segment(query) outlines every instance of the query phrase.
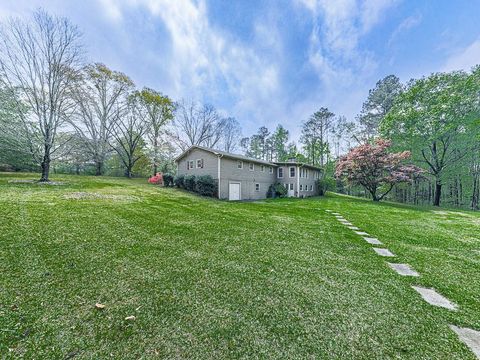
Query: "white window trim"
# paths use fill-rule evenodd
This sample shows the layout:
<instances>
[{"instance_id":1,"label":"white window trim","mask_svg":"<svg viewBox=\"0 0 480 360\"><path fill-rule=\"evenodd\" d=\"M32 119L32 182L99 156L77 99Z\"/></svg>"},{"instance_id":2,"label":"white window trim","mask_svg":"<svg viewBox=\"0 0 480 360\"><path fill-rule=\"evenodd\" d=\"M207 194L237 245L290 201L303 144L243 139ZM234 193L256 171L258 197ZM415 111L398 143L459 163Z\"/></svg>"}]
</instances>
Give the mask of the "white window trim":
<instances>
[{"instance_id":1,"label":"white window trim","mask_svg":"<svg viewBox=\"0 0 480 360\"><path fill-rule=\"evenodd\" d=\"M300 191L303 191L303 184L300 184Z\"/></svg>"},{"instance_id":2,"label":"white window trim","mask_svg":"<svg viewBox=\"0 0 480 360\"><path fill-rule=\"evenodd\" d=\"M260 191L260 184L259 183L255 183L255 191L258 192ZM257 188L258 186L258 190Z\"/></svg>"},{"instance_id":3,"label":"white window trim","mask_svg":"<svg viewBox=\"0 0 480 360\"><path fill-rule=\"evenodd\" d=\"M277 177L280 178L278 179L283 178L283 168L279 167L277 170ZM280 172L282 172L282 174L280 177Z\"/></svg>"},{"instance_id":4,"label":"white window trim","mask_svg":"<svg viewBox=\"0 0 480 360\"><path fill-rule=\"evenodd\" d=\"M188 167L189 171L190 169L194 169L194 160L188 160Z\"/></svg>"},{"instance_id":5,"label":"white window trim","mask_svg":"<svg viewBox=\"0 0 480 360\"><path fill-rule=\"evenodd\" d=\"M237 162L237 168L239 169L243 169L243 161L239 160Z\"/></svg>"},{"instance_id":6,"label":"white window trim","mask_svg":"<svg viewBox=\"0 0 480 360\"><path fill-rule=\"evenodd\" d=\"M273 174L273 167L270 166L269 169L269 173L272 174Z\"/></svg>"},{"instance_id":7,"label":"white window trim","mask_svg":"<svg viewBox=\"0 0 480 360\"><path fill-rule=\"evenodd\" d=\"M197 169L202 168L204 167L202 166L199 166L199 162L201 162L203 166L203 160L204 159L196 159L196 167Z\"/></svg>"},{"instance_id":8,"label":"white window trim","mask_svg":"<svg viewBox=\"0 0 480 360\"><path fill-rule=\"evenodd\" d=\"M249 163L249 169L250 171L254 171L255 169L255 164L253 163Z\"/></svg>"},{"instance_id":9,"label":"white window trim","mask_svg":"<svg viewBox=\"0 0 480 360\"><path fill-rule=\"evenodd\" d=\"M294 167L289 167L288 169L289 173L289 177L291 178L295 178L296 172L295 170L297 169ZM291 169L294 169L294 176L291 175Z\"/></svg>"},{"instance_id":10,"label":"white window trim","mask_svg":"<svg viewBox=\"0 0 480 360\"><path fill-rule=\"evenodd\" d=\"M260 167L261 172L264 172L265 171L265 167L266 166L262 165Z\"/></svg>"}]
</instances>

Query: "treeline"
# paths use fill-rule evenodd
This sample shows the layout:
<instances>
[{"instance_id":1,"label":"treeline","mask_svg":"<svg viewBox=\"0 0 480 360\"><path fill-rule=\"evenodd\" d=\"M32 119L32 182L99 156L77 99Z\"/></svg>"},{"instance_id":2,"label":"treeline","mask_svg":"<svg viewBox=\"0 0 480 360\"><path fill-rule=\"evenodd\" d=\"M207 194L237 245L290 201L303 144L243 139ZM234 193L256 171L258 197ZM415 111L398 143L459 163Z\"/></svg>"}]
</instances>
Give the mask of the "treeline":
<instances>
[{"instance_id":1,"label":"treeline","mask_svg":"<svg viewBox=\"0 0 480 360\"><path fill-rule=\"evenodd\" d=\"M298 148L295 142L289 142L289 134L280 124L271 135L267 128L261 127L258 133L241 141L242 148L247 155L268 160L284 160L291 157L324 168L323 186L333 191L360 196L372 197L363 187L349 185L334 176L337 161L348 151L364 144L374 144L377 139L387 139L392 143L391 152L409 151L411 155L410 162L424 170L422 174L413 181L396 185L386 198L395 201L423 205L447 206L479 209L480 193L480 66L476 66L470 72L460 71L433 74L417 79L413 79L404 84L393 74L378 81L364 102L360 113L351 121L340 115L336 115L327 108L322 107L301 124L302 130Z\"/></svg>"},{"instance_id":2,"label":"treeline","mask_svg":"<svg viewBox=\"0 0 480 360\"><path fill-rule=\"evenodd\" d=\"M137 89L133 82L126 74L113 70L101 63L84 64L85 51L78 28L67 19L52 16L40 10L29 20L12 19L2 24L0 46L0 170L26 170L41 171L41 181L48 181L50 171L103 175L146 176L157 171L174 172L174 155L192 145L199 145L221 148L226 151L234 151L237 146L241 130L235 118L222 116L213 106L185 100L176 102L159 91L149 88Z\"/></svg>"}]
</instances>

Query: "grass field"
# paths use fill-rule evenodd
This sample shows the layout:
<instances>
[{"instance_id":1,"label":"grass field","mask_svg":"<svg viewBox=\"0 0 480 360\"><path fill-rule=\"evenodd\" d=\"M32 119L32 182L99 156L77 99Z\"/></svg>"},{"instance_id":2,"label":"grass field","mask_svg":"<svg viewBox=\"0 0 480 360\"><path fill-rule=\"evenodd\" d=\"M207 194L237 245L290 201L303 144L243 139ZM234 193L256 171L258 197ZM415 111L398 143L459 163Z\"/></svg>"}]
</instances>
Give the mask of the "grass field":
<instances>
[{"instance_id":1,"label":"grass field","mask_svg":"<svg viewBox=\"0 0 480 360\"><path fill-rule=\"evenodd\" d=\"M242 203L232 203L198 197L173 189L165 189L146 184L144 180L61 176L52 179L66 183L55 186L8 182L14 179L34 179L32 174L0 174L0 358L73 358L77 359L165 357L206 359L241 358L314 358L377 359L395 358L428 359L475 359L473 355L449 328L449 323L480 330L480 214L475 213L374 203L368 201L333 195L302 200L292 199ZM395 262L406 262L422 275L418 278L401 277L389 268L362 238L336 221L325 209L337 210L346 218L384 243L397 257ZM428 305L411 287L412 283L432 287L460 306L456 312ZM97 310L94 303L106 304L105 310ZM136 320L124 320L133 315Z\"/></svg>"}]
</instances>

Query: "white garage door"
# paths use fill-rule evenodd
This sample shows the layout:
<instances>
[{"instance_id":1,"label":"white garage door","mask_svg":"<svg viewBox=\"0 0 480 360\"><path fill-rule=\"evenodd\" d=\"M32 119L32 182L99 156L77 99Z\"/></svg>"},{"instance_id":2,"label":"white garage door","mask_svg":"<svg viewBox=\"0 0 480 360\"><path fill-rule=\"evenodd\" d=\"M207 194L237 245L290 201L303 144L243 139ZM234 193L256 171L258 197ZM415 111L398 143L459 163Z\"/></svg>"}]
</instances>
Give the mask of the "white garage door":
<instances>
[{"instance_id":1,"label":"white garage door","mask_svg":"<svg viewBox=\"0 0 480 360\"><path fill-rule=\"evenodd\" d=\"M229 200L240 200L240 183L230 183L229 186Z\"/></svg>"}]
</instances>

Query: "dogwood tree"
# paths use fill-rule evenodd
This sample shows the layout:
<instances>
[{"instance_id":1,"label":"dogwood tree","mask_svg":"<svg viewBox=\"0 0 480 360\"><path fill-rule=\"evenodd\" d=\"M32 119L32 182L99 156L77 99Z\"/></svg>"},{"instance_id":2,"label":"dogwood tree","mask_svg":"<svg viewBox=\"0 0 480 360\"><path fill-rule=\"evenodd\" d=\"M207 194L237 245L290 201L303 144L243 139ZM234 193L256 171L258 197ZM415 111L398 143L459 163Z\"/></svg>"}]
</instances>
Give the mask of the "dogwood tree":
<instances>
[{"instance_id":1,"label":"dogwood tree","mask_svg":"<svg viewBox=\"0 0 480 360\"><path fill-rule=\"evenodd\" d=\"M344 156L340 158L336 166L335 175L337 178L344 179L351 185L358 185L362 186L371 194L373 201L380 201L392 190L395 184L406 182L410 182L416 177L420 176L423 170L418 167L413 165L404 164L405 160L410 159L410 152L406 151L395 153L389 153L388 150L391 145L390 141L382 139L377 139L374 144L364 144L352 149Z\"/></svg>"}]
</instances>

